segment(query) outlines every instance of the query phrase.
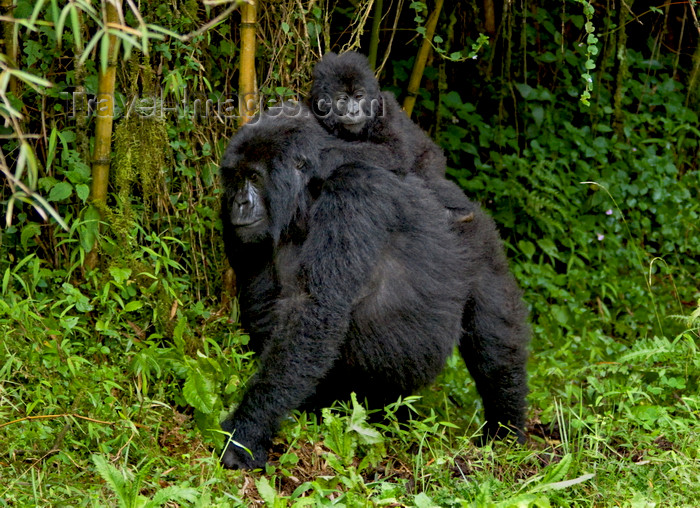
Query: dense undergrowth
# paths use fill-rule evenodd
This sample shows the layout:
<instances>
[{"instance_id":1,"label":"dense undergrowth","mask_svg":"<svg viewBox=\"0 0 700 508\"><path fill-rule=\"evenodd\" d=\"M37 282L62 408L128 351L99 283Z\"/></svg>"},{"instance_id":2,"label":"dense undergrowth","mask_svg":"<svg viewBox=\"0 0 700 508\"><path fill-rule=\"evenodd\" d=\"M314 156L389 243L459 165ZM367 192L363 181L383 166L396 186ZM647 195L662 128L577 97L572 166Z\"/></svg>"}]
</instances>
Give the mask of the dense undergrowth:
<instances>
[{"instance_id":1,"label":"dense undergrowth","mask_svg":"<svg viewBox=\"0 0 700 508\"><path fill-rule=\"evenodd\" d=\"M560 50L555 30L540 41L529 75L507 82L474 73L471 86L487 82L480 95L471 96L469 86L422 92L418 117L441 119L429 127L449 155L449 174L496 218L531 312L533 328L529 436L525 447L507 441L478 449L473 442L481 422L480 402L462 362L455 356L433 387L388 409L386 417L373 424L362 407L351 400L319 415L296 413L286 422L265 472L223 472L217 461L218 420L236 401L254 366L234 302L223 288L224 259L219 234L216 163L232 127L189 117L135 120L114 134L113 193L107 210L96 210L89 201L89 138L68 112L77 77L54 43L51 25L44 25L22 45L23 70L50 79L54 86L37 94L28 86L4 103L26 113L25 132L41 132L35 174L15 139L2 138L10 169L28 163L23 180L54 207L69 229L41 220L31 199L13 201L0 235L0 504L6 506L244 506L253 504L271 506L696 506L700 501L700 412L699 167L700 120L672 58L628 51L625 94L617 108L610 68L602 64L589 109L580 105L577 81L585 47ZM226 24L211 33L194 37L188 45L171 38L153 43L151 56L137 55L120 71L121 95L177 82L212 97L230 81L236 49ZM398 52L383 81L402 91L413 59ZM197 6L188 2L167 26L183 34L198 27ZM309 73L303 66L291 78L277 62L263 87L285 86ZM87 93L96 92L96 66L88 59L82 72ZM97 238L101 267L89 271L83 261ZM399 404L409 405L413 418L407 422L394 418ZM530 21L549 27L553 18L542 8ZM439 81L443 66L437 58L425 76ZM33 7L21 1L14 16L29 18ZM156 78L149 71L157 61L170 71ZM3 184L2 203L11 203L10 184ZM100 236L94 222L101 212L106 227ZM571 14L571 26L583 25L583 18ZM153 18L162 22L167 13L154 9Z\"/></svg>"}]
</instances>

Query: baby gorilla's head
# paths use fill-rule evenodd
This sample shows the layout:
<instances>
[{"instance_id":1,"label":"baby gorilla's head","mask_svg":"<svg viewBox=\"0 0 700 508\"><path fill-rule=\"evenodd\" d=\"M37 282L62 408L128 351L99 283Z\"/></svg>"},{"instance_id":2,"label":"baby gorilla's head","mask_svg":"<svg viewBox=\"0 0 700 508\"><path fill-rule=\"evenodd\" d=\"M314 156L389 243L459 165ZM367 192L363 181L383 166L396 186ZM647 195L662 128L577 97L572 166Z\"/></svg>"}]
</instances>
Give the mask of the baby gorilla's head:
<instances>
[{"instance_id":1,"label":"baby gorilla's head","mask_svg":"<svg viewBox=\"0 0 700 508\"><path fill-rule=\"evenodd\" d=\"M314 82L311 94L311 108L322 125L332 134L345 139L353 140L366 138L369 126L382 109L382 101L378 83L365 56L358 53L350 52L340 55L328 52L314 68Z\"/></svg>"}]
</instances>

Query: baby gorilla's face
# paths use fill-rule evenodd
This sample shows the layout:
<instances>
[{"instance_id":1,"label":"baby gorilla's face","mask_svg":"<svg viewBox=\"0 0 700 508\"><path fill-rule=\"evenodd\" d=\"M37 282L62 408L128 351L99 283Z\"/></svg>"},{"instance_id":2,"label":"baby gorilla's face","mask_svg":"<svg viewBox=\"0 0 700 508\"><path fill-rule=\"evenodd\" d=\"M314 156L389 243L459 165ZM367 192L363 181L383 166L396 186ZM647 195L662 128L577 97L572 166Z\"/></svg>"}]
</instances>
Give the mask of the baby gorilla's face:
<instances>
[{"instance_id":1,"label":"baby gorilla's face","mask_svg":"<svg viewBox=\"0 0 700 508\"><path fill-rule=\"evenodd\" d=\"M325 123L332 119L342 131L355 135L360 134L367 125L370 120L376 116L379 109L379 101L368 93L361 83L354 82L348 85L337 84L331 93L317 98L315 111L320 120Z\"/></svg>"},{"instance_id":2,"label":"baby gorilla's face","mask_svg":"<svg viewBox=\"0 0 700 508\"><path fill-rule=\"evenodd\" d=\"M373 113L372 109L367 99L365 90L361 88L345 90L337 91L333 99L332 108L333 113L337 116L338 120L346 130L352 133L358 133L362 130Z\"/></svg>"}]
</instances>

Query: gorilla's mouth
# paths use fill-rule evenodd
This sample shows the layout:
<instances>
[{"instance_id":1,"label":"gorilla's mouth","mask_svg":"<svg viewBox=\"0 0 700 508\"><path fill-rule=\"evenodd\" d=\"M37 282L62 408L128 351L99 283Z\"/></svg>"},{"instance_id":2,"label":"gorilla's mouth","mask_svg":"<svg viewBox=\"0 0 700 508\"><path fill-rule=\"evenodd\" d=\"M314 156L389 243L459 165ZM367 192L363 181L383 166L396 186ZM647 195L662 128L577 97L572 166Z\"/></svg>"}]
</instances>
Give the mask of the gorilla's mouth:
<instances>
[{"instance_id":1,"label":"gorilla's mouth","mask_svg":"<svg viewBox=\"0 0 700 508\"><path fill-rule=\"evenodd\" d=\"M350 115L346 114L339 117L340 122L346 125L356 125L365 122L365 115L361 114L357 115Z\"/></svg>"},{"instance_id":2,"label":"gorilla's mouth","mask_svg":"<svg viewBox=\"0 0 700 508\"><path fill-rule=\"evenodd\" d=\"M258 218L258 219L246 222L242 222L232 223L232 227L239 229L248 228L256 225L262 222L263 220L262 218Z\"/></svg>"}]
</instances>

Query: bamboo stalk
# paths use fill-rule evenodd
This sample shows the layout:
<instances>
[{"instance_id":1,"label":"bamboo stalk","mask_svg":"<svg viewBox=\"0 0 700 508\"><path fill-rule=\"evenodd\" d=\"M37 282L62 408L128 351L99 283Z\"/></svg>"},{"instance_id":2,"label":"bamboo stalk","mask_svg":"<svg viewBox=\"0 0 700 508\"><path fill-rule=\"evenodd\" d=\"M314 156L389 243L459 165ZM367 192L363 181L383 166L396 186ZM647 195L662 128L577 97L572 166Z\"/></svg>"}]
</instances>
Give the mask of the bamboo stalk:
<instances>
[{"instance_id":1,"label":"bamboo stalk","mask_svg":"<svg viewBox=\"0 0 700 508\"><path fill-rule=\"evenodd\" d=\"M495 21L495 8L493 0L483 0L484 18L484 31L491 35L495 34L496 30Z\"/></svg>"},{"instance_id":2,"label":"bamboo stalk","mask_svg":"<svg viewBox=\"0 0 700 508\"><path fill-rule=\"evenodd\" d=\"M431 42L433 38L439 15L443 6L444 0L437 0L435 8L428 19L426 26L426 31L425 36L417 55L407 89L408 94L404 100L403 105L403 109L410 118L420 87L420 83L431 47Z\"/></svg>"},{"instance_id":3,"label":"bamboo stalk","mask_svg":"<svg viewBox=\"0 0 700 508\"><path fill-rule=\"evenodd\" d=\"M106 203L108 186L111 148L111 142L114 114L114 104L116 69L118 50L118 38L112 34L108 34L108 60L106 66L101 66L98 81L98 90L95 126L95 139L93 155L91 197L92 202L101 212ZM105 3L105 16L104 25L119 23L118 11L113 0ZM91 269L97 266L98 258L96 246L86 255L86 266Z\"/></svg>"},{"instance_id":4,"label":"bamboo stalk","mask_svg":"<svg viewBox=\"0 0 700 508\"><path fill-rule=\"evenodd\" d=\"M246 123L254 114L256 110L257 97L255 69L255 64L257 9L257 0L250 0L250 3L243 3L241 9L241 51L239 67L239 95L241 124Z\"/></svg>"},{"instance_id":5,"label":"bamboo stalk","mask_svg":"<svg viewBox=\"0 0 700 508\"><path fill-rule=\"evenodd\" d=\"M257 13L257 0L249 0L250 3L243 3L241 7L241 51L239 63L239 104L240 124L242 125L249 121L255 113L257 108L257 93L255 68L256 35ZM224 271L223 280L224 291L222 297L222 307L228 307L232 298L236 295L236 277L233 269L229 267Z\"/></svg>"},{"instance_id":6,"label":"bamboo stalk","mask_svg":"<svg viewBox=\"0 0 700 508\"><path fill-rule=\"evenodd\" d=\"M371 30L370 43L368 57L369 64L372 70L376 70L376 66L379 38L379 33L381 26L381 22L383 14L383 0L375 0L375 4L374 15Z\"/></svg>"}]
</instances>

